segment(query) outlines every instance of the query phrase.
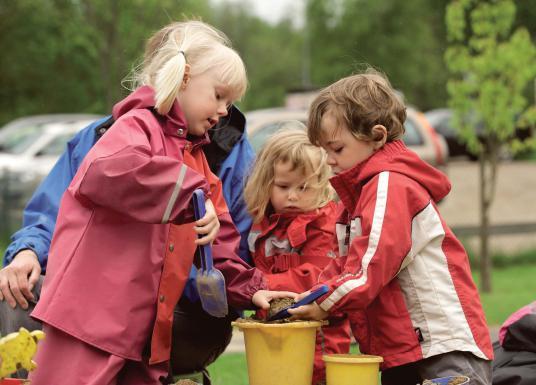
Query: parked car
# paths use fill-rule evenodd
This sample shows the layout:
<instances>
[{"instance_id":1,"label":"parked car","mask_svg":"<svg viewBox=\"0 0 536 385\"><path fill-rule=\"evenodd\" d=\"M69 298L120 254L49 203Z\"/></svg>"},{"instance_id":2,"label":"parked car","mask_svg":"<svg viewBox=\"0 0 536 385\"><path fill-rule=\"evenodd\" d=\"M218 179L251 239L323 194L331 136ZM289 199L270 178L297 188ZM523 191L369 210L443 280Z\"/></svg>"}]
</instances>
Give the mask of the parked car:
<instances>
[{"instance_id":1,"label":"parked car","mask_svg":"<svg viewBox=\"0 0 536 385\"><path fill-rule=\"evenodd\" d=\"M452 124L453 110L446 108L441 108L428 111L425 114L426 118L438 133L440 133L445 139L448 146L450 157L459 156L465 156L472 160L478 160L477 156L469 151L467 145L461 140L457 131ZM532 135L531 129L517 128L515 134L519 140L524 140ZM499 155L504 159L511 159L512 155L507 149L503 149ZM476 130L478 139L482 141L483 136L482 132L483 128L482 125L477 124Z\"/></svg>"},{"instance_id":2,"label":"parked car","mask_svg":"<svg viewBox=\"0 0 536 385\"><path fill-rule=\"evenodd\" d=\"M428 111L424 114L435 130L444 137L448 146L450 157L461 156L466 156L473 160L477 160L477 157L469 151L466 144L460 139L458 134L452 123L452 110L447 108L441 108Z\"/></svg>"},{"instance_id":3,"label":"parked car","mask_svg":"<svg viewBox=\"0 0 536 385\"><path fill-rule=\"evenodd\" d=\"M421 112L413 108L408 108L406 122L404 123L405 129L404 141L407 146L418 154L425 161L439 168L445 168L448 160L448 149L445 139L435 131ZM305 124L307 120L307 110L301 109L274 108L272 109L264 109L247 112L246 116L248 137L255 151L258 152L268 137L278 130L284 122L291 120L298 120Z\"/></svg>"},{"instance_id":4,"label":"parked car","mask_svg":"<svg viewBox=\"0 0 536 385\"><path fill-rule=\"evenodd\" d=\"M47 175L65 148L66 143L80 130L102 116L86 114L51 114L19 118L0 128L0 175L9 175L21 182L38 181Z\"/></svg>"}]
</instances>

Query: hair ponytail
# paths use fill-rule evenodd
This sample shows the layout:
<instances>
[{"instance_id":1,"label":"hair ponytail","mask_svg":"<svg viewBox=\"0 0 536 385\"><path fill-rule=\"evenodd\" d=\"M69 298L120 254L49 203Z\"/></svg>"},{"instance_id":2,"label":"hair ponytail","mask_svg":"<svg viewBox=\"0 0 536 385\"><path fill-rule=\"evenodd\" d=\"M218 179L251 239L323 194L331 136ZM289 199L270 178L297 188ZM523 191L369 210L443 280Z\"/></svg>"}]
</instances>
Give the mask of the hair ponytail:
<instances>
[{"instance_id":1,"label":"hair ponytail","mask_svg":"<svg viewBox=\"0 0 536 385\"><path fill-rule=\"evenodd\" d=\"M155 108L159 114L164 115L168 113L177 96L183 81L186 65L186 58L184 52L180 50L174 55L157 71L154 82L155 96Z\"/></svg>"}]
</instances>

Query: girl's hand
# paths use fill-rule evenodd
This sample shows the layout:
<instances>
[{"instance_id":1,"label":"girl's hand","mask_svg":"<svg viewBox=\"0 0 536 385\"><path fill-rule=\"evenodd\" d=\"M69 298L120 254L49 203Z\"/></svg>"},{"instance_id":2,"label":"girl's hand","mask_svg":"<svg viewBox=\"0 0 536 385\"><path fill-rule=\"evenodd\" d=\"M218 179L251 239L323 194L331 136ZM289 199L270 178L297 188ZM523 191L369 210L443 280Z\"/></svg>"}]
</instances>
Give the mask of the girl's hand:
<instances>
[{"instance_id":1,"label":"girl's hand","mask_svg":"<svg viewBox=\"0 0 536 385\"><path fill-rule=\"evenodd\" d=\"M195 222L194 231L198 234L202 235L202 237L195 240L195 244L200 245L205 245L211 243L215 240L219 230L220 225L214 206L209 198L205 203L205 208L206 212L204 216L200 219Z\"/></svg>"},{"instance_id":2,"label":"girl's hand","mask_svg":"<svg viewBox=\"0 0 536 385\"><path fill-rule=\"evenodd\" d=\"M279 291L259 290L253 295L252 299L252 303L256 306L262 309L269 310L270 306L269 302L276 298L291 298L295 299L297 297L297 293L286 291Z\"/></svg>"},{"instance_id":3,"label":"girl's hand","mask_svg":"<svg viewBox=\"0 0 536 385\"><path fill-rule=\"evenodd\" d=\"M301 306L293 309L289 309L288 312L291 316L290 320L323 320L329 317L329 313L323 310L315 301L310 304Z\"/></svg>"}]
</instances>

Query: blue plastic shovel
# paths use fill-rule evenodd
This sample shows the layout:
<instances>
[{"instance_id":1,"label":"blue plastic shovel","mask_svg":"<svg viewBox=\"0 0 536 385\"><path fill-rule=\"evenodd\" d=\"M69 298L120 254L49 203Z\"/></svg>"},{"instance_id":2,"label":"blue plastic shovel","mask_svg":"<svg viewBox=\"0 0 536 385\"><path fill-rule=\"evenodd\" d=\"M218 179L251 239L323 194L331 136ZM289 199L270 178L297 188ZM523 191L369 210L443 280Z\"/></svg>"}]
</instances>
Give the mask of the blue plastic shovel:
<instances>
[{"instance_id":1,"label":"blue plastic shovel","mask_svg":"<svg viewBox=\"0 0 536 385\"><path fill-rule=\"evenodd\" d=\"M327 293L329 289L327 285L323 285L321 286L299 301L281 310L274 315L268 318L268 321L280 320L281 319L288 318L291 316L288 312L289 309L293 309L311 303L318 298L323 295Z\"/></svg>"},{"instance_id":2,"label":"blue plastic shovel","mask_svg":"<svg viewBox=\"0 0 536 385\"><path fill-rule=\"evenodd\" d=\"M448 376L446 377L437 378L423 382L423 384L438 385L448 385L452 380L456 379L460 380L461 378L465 382L456 382L459 384L468 384L470 379L468 377L464 376Z\"/></svg>"},{"instance_id":3,"label":"blue plastic shovel","mask_svg":"<svg viewBox=\"0 0 536 385\"><path fill-rule=\"evenodd\" d=\"M196 285L200 298L203 309L212 316L222 318L228 314L228 307L226 295L225 279L221 272L213 266L213 261L210 243L202 246L198 246L197 250L200 256L201 266L197 273L196 280ZM205 200L203 191L199 189L194 191L193 198L194 213L196 220L200 219L206 214L205 205Z\"/></svg>"}]
</instances>

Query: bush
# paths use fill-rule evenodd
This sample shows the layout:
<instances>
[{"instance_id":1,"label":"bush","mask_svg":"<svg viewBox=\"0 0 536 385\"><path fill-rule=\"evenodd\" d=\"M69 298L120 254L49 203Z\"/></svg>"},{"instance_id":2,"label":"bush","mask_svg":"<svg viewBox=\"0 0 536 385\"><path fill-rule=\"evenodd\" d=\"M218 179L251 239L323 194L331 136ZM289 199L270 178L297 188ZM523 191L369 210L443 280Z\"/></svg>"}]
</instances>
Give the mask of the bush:
<instances>
[{"instance_id":1,"label":"bush","mask_svg":"<svg viewBox=\"0 0 536 385\"><path fill-rule=\"evenodd\" d=\"M519 265L532 264L536 265L536 250L525 250L515 254L511 254L507 255L502 253L493 254L491 258L492 260L493 268L504 268ZM478 269L479 257L477 253L467 248L468 253L471 266L474 269Z\"/></svg>"}]
</instances>

